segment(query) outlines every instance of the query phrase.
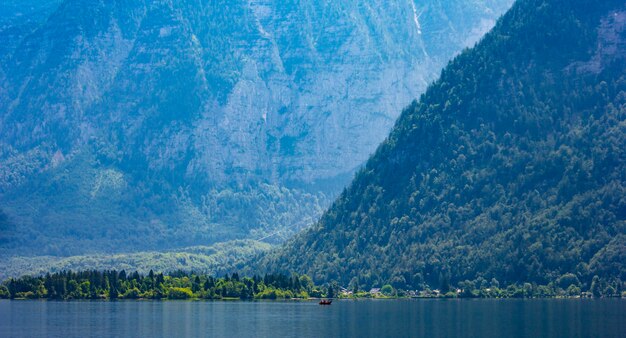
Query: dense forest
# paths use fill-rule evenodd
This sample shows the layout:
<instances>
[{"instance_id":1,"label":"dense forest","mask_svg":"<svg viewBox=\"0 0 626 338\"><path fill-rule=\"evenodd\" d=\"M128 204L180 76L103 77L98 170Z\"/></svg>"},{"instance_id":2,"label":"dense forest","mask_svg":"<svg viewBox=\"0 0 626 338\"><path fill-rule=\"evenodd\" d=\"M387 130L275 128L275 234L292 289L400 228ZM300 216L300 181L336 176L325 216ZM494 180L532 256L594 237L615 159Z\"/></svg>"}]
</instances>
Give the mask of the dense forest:
<instances>
[{"instance_id":1,"label":"dense forest","mask_svg":"<svg viewBox=\"0 0 626 338\"><path fill-rule=\"evenodd\" d=\"M0 298L51 299L67 300L72 299L198 299L273 299L321 297L326 295L333 296L332 286L321 288L314 285L310 277L297 275L271 274L263 276L241 277L236 273L221 278L179 271L166 275L151 271L146 275L135 272L128 274L124 271L108 270L103 271L86 270L79 272L65 271L38 277L25 276L18 279L9 279L0 286Z\"/></svg>"},{"instance_id":2,"label":"dense forest","mask_svg":"<svg viewBox=\"0 0 626 338\"><path fill-rule=\"evenodd\" d=\"M421 98L404 111L389 136L319 222L261 260L256 267L270 271L295 271L308 274L315 281L333 281L359 288L389 284L396 288L409 289L447 288L464 285L524 285L555 285L567 280L587 291L602 283L610 294L626 282L626 6L623 1L557 0L520 0L474 48L464 51L449 64Z\"/></svg>"}]
</instances>

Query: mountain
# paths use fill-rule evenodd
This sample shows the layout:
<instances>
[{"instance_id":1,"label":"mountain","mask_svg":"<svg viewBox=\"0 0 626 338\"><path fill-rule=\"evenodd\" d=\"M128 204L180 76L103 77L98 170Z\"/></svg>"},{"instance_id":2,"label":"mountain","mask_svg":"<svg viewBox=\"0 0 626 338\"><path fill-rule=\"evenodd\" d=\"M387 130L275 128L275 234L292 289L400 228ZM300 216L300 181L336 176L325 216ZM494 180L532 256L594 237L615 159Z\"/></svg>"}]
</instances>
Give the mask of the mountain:
<instances>
[{"instance_id":1,"label":"mountain","mask_svg":"<svg viewBox=\"0 0 626 338\"><path fill-rule=\"evenodd\" d=\"M12 0L1 4L2 14L0 65L0 209L5 216L0 231L0 255L72 255L172 249L239 239L261 239L275 243L313 222L388 133L401 108L422 92L449 58L479 39L511 4L511 0L354 1L200 0L152 1L141 0L28 2L31 6Z\"/></svg>"},{"instance_id":2,"label":"mountain","mask_svg":"<svg viewBox=\"0 0 626 338\"><path fill-rule=\"evenodd\" d=\"M403 289L445 288L451 285L513 285L519 283L546 285L567 280L587 289L595 276L619 289L626 277L626 7L623 1L557 0L519 0L477 45L456 57L418 100L405 109L390 134L318 223L267 256L257 265L269 271L295 271L309 274L315 281L331 281L363 288L388 283Z\"/></svg>"}]
</instances>

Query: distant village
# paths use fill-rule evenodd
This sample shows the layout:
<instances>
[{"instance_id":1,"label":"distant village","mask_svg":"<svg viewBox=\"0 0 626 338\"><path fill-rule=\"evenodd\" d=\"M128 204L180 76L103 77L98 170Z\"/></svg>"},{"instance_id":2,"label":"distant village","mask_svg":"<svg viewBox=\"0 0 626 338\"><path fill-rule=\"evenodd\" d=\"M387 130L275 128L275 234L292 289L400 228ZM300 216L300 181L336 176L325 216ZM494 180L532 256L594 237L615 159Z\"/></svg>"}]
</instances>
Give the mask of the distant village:
<instances>
[{"instance_id":1,"label":"distant village","mask_svg":"<svg viewBox=\"0 0 626 338\"><path fill-rule=\"evenodd\" d=\"M340 287L339 292L340 298L386 298L395 297L418 298L435 298L445 296L439 289L432 290L426 289L428 290L416 291L418 290L403 291L399 293L395 290L392 289L391 293L387 292L383 292L381 288L372 288L366 292L359 292L355 295L354 291L344 287ZM461 289L456 289L456 294L460 294L464 291ZM491 290L485 290L489 292Z\"/></svg>"},{"instance_id":2,"label":"distant village","mask_svg":"<svg viewBox=\"0 0 626 338\"><path fill-rule=\"evenodd\" d=\"M572 293L560 289L540 295L528 291L524 292L522 288L514 287L509 287L505 289L491 288L487 288L479 290L466 290L458 288L454 288L446 292L436 289L432 290L428 289L419 291L415 290L406 291L393 289L390 285L386 285L381 288L372 288L368 291L357 291L356 293L348 288L339 287L338 298L378 298L382 299L395 298L494 298L528 298L545 297L568 298L589 298L600 297L600 295L595 295L590 291L580 292L580 291ZM606 297L626 297L626 292L623 294L616 293L612 295Z\"/></svg>"}]
</instances>

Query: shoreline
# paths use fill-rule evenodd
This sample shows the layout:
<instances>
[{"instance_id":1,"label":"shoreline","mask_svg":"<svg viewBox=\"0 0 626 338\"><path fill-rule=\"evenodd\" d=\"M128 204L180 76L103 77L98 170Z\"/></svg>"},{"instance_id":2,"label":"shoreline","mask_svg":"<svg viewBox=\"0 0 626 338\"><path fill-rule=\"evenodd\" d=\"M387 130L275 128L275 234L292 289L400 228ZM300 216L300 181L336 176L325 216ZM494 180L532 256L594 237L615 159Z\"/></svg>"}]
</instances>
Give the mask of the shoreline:
<instances>
[{"instance_id":1,"label":"shoreline","mask_svg":"<svg viewBox=\"0 0 626 338\"><path fill-rule=\"evenodd\" d=\"M218 299L195 298L181 299L157 298L119 298L115 299L105 298L98 298L94 299L88 298L64 299L38 298L17 298L7 299L0 299L0 301L19 302L39 301L52 302L146 302L150 301L155 302L248 302L309 302L314 303L326 298L309 298L305 299L299 298L265 299L218 298ZM626 300L626 297L599 297L558 296L554 297L530 297L526 298L512 297L414 297L386 297L332 298L333 301L387 301L430 300L440 300L444 301L455 300L496 300L500 301L509 300L523 300L527 301L534 300Z\"/></svg>"}]
</instances>

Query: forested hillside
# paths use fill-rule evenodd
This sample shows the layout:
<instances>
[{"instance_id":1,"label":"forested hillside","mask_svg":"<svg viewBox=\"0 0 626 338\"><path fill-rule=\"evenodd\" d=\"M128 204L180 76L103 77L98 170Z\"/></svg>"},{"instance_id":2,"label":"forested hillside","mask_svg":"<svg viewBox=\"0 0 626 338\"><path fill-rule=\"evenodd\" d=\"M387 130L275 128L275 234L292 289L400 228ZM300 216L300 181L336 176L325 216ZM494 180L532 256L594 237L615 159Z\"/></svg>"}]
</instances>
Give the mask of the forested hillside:
<instances>
[{"instance_id":1,"label":"forested hillside","mask_svg":"<svg viewBox=\"0 0 626 338\"><path fill-rule=\"evenodd\" d=\"M479 287L525 283L545 284L566 280L586 290L596 274L609 291L621 288L626 276L626 6L622 0L519 0L475 48L464 51L443 70L440 77L417 101L403 111L392 132L318 223L265 258L260 265L270 271L297 271L312 276L315 281L337 281L343 285L374 286L389 282L397 288L448 288L452 285L472 285Z\"/></svg>"}]
</instances>

